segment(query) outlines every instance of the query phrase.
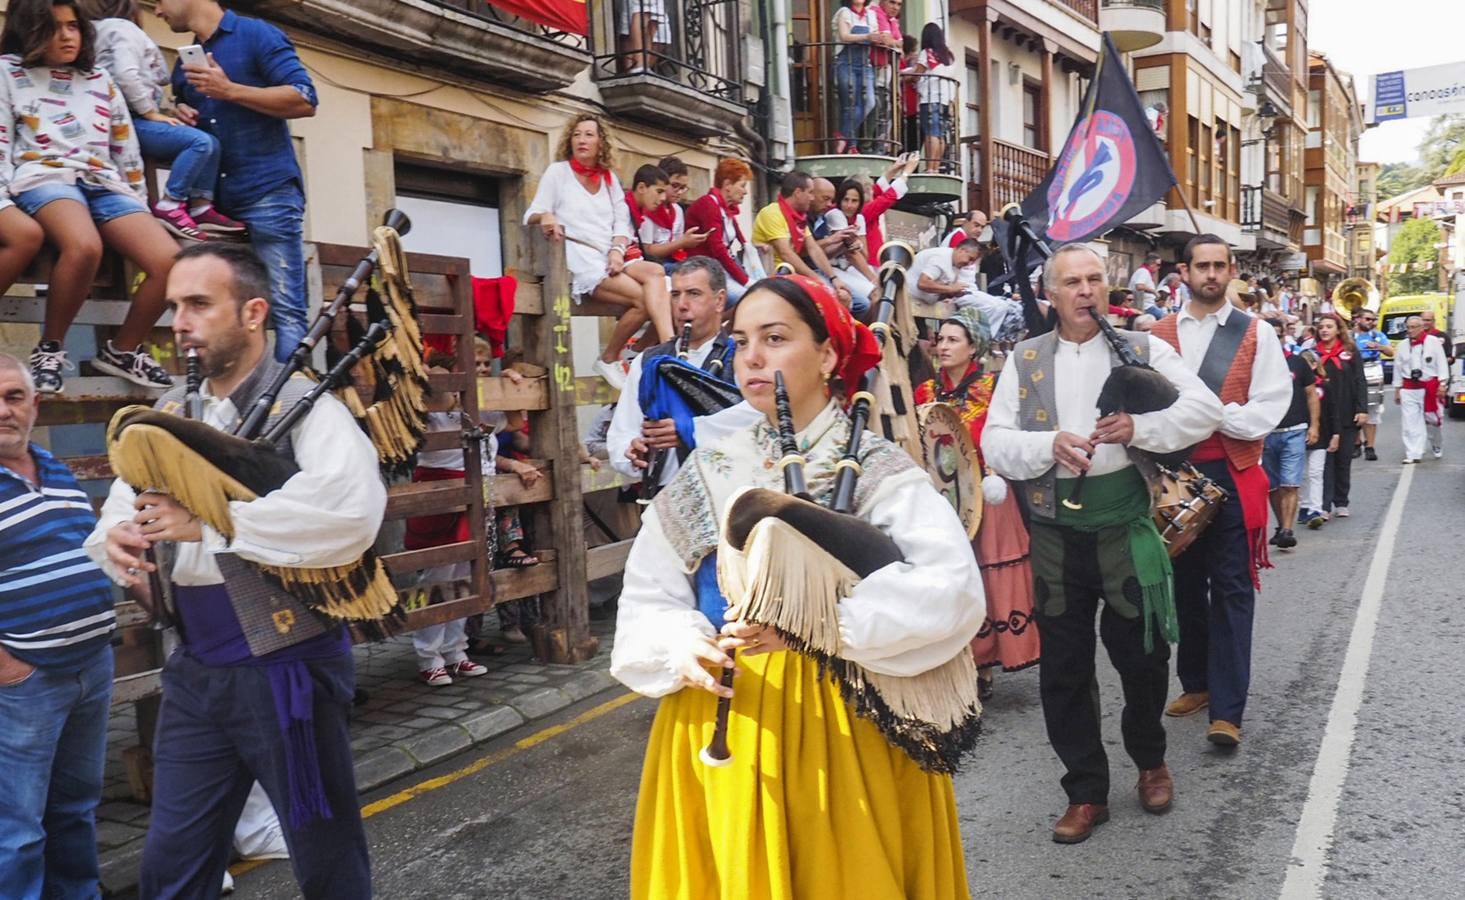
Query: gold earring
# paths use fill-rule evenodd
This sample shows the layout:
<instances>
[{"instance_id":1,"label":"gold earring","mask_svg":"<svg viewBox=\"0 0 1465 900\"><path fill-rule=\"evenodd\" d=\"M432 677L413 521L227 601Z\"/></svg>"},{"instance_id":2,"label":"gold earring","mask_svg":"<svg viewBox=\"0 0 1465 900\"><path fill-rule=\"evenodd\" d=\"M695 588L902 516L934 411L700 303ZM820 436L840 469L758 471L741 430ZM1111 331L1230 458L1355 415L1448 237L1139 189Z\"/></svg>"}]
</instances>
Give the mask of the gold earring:
<instances>
[{"instance_id":1,"label":"gold earring","mask_svg":"<svg viewBox=\"0 0 1465 900\"><path fill-rule=\"evenodd\" d=\"M257 324L250 324L248 331L253 332L257 330Z\"/></svg>"}]
</instances>

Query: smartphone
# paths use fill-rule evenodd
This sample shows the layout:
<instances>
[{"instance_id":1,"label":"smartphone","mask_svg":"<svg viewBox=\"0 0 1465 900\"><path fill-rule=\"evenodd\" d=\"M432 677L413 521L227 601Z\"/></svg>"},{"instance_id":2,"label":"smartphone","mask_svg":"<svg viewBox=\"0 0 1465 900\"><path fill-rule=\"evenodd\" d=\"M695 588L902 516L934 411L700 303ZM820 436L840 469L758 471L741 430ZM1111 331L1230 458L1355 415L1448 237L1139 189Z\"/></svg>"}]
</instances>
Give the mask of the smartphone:
<instances>
[{"instance_id":1,"label":"smartphone","mask_svg":"<svg viewBox=\"0 0 1465 900\"><path fill-rule=\"evenodd\" d=\"M208 66L207 56L201 45L191 44L179 48L178 53L183 65L204 68Z\"/></svg>"}]
</instances>

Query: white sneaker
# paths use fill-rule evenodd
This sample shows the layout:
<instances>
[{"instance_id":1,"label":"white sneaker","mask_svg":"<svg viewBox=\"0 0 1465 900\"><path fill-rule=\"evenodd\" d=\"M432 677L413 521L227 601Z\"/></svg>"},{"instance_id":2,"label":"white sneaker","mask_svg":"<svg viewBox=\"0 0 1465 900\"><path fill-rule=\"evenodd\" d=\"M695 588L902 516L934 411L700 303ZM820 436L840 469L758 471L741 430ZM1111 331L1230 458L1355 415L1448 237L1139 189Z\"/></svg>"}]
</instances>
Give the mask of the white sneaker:
<instances>
[{"instance_id":1,"label":"white sneaker","mask_svg":"<svg viewBox=\"0 0 1465 900\"><path fill-rule=\"evenodd\" d=\"M221 894L232 894L236 888L232 876L226 868L221 889Z\"/></svg>"},{"instance_id":2,"label":"white sneaker","mask_svg":"<svg viewBox=\"0 0 1465 900\"><path fill-rule=\"evenodd\" d=\"M617 391L624 389L627 376L627 366L620 361L609 363L598 358L593 365L592 369Z\"/></svg>"},{"instance_id":3,"label":"white sneaker","mask_svg":"<svg viewBox=\"0 0 1465 900\"><path fill-rule=\"evenodd\" d=\"M1433 458L1437 459L1441 459L1443 456L1443 449L1434 449L1432 452Z\"/></svg>"},{"instance_id":4,"label":"white sneaker","mask_svg":"<svg viewBox=\"0 0 1465 900\"><path fill-rule=\"evenodd\" d=\"M1420 462L1420 460L1416 458L1403 458L1402 463L1406 465L1416 464Z\"/></svg>"},{"instance_id":5,"label":"white sneaker","mask_svg":"<svg viewBox=\"0 0 1465 900\"><path fill-rule=\"evenodd\" d=\"M1333 515L1341 518L1351 516L1348 507L1336 507L1333 511Z\"/></svg>"}]
</instances>

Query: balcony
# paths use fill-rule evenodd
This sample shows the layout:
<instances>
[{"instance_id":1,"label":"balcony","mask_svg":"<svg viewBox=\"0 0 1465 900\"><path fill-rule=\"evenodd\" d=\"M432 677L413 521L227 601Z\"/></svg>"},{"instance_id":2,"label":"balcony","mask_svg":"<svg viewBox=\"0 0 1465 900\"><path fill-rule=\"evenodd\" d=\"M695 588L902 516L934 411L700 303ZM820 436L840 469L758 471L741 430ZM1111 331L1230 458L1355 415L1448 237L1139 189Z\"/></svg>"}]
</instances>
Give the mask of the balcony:
<instances>
[{"instance_id":1,"label":"balcony","mask_svg":"<svg viewBox=\"0 0 1465 900\"><path fill-rule=\"evenodd\" d=\"M1127 53L1147 48L1161 42L1167 29L1163 0L1101 0L1099 19L1101 30L1109 33L1120 52Z\"/></svg>"},{"instance_id":2,"label":"balcony","mask_svg":"<svg viewBox=\"0 0 1465 900\"><path fill-rule=\"evenodd\" d=\"M1242 228L1244 232L1256 235L1258 250L1290 250L1294 252L1302 245L1304 235L1305 215L1303 211L1291 207L1285 197L1270 189L1257 186L1242 187L1241 204Z\"/></svg>"},{"instance_id":3,"label":"balcony","mask_svg":"<svg viewBox=\"0 0 1465 900\"><path fill-rule=\"evenodd\" d=\"M252 0L242 0L229 7L309 32L350 47L374 51L391 60L422 64L532 92L541 93L567 88L590 62L586 36L557 30L511 15L482 0Z\"/></svg>"},{"instance_id":4,"label":"balcony","mask_svg":"<svg viewBox=\"0 0 1465 900\"><path fill-rule=\"evenodd\" d=\"M615 0L591 6L600 13L592 28L594 56L592 71L607 110L613 114L699 137L712 137L731 133L748 113L742 85L741 32L737 0L688 0L663 4L667 14L663 20L630 11L642 8L632 0Z\"/></svg>"},{"instance_id":5,"label":"balcony","mask_svg":"<svg viewBox=\"0 0 1465 900\"><path fill-rule=\"evenodd\" d=\"M1069 10L1077 16L1098 28L1099 16L1098 9L1100 0L1055 0L1056 4ZM1104 5L1108 5L1107 1Z\"/></svg>"},{"instance_id":6,"label":"balcony","mask_svg":"<svg viewBox=\"0 0 1465 900\"><path fill-rule=\"evenodd\" d=\"M994 138L991 142L992 154L992 177L990 185L978 185L976 208L998 212L1009 203L1020 202L1038 186L1046 175L1050 166L1050 158L1047 153Z\"/></svg>"},{"instance_id":7,"label":"balcony","mask_svg":"<svg viewBox=\"0 0 1465 900\"><path fill-rule=\"evenodd\" d=\"M835 181L854 176L877 178L903 152L916 152L922 157L919 169L909 180L910 192L902 201L899 208L915 210L928 204L959 200L962 193L960 149L956 134L960 105L959 82L944 76L914 73L890 77L891 69L873 65L869 46L825 43L794 43L790 54L795 138L799 170ZM864 113L865 88L869 87L875 103Z\"/></svg>"}]
</instances>

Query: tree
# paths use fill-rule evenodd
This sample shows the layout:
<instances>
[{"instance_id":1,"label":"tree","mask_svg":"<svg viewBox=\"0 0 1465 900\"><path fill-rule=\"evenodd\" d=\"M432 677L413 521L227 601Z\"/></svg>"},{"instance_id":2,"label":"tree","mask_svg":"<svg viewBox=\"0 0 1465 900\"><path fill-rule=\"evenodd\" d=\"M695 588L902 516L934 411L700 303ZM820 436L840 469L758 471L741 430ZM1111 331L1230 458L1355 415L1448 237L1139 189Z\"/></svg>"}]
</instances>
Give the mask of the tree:
<instances>
[{"instance_id":1,"label":"tree","mask_svg":"<svg viewBox=\"0 0 1465 900\"><path fill-rule=\"evenodd\" d=\"M1436 246L1441 241L1441 232L1437 224L1428 218L1416 218L1405 223L1393 241L1389 256L1389 264L1438 263L1439 251ZM1410 271L1388 274L1388 286L1390 295L1404 295L1420 293L1438 289L1440 275L1435 267L1426 271Z\"/></svg>"},{"instance_id":2,"label":"tree","mask_svg":"<svg viewBox=\"0 0 1465 900\"><path fill-rule=\"evenodd\" d=\"M1429 177L1423 168L1408 163L1397 162L1383 164L1377 182L1377 190L1380 201L1392 198L1429 183Z\"/></svg>"},{"instance_id":3,"label":"tree","mask_svg":"<svg viewBox=\"0 0 1465 900\"><path fill-rule=\"evenodd\" d=\"M1465 148L1465 115L1446 115L1433 118L1425 135L1418 147L1423 169L1430 183L1445 175L1455 160L1458 152Z\"/></svg>"}]
</instances>

